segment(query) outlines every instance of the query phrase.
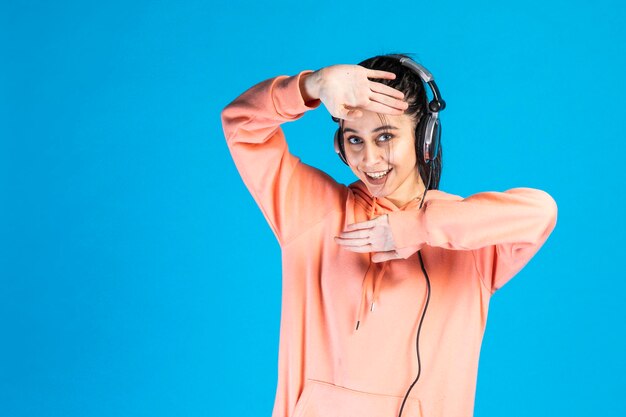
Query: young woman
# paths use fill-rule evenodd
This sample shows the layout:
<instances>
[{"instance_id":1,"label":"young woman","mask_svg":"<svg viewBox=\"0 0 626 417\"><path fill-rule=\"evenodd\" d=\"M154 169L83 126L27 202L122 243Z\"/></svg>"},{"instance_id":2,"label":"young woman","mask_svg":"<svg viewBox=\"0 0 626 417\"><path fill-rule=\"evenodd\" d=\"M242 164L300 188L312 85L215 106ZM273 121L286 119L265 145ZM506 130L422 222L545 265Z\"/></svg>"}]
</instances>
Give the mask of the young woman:
<instances>
[{"instance_id":1,"label":"young woman","mask_svg":"<svg viewBox=\"0 0 626 417\"><path fill-rule=\"evenodd\" d=\"M424 88L430 74L405 55L376 56L356 65L334 65L315 71L305 70L294 76L280 76L263 81L243 93L221 112L226 141L240 174L279 241L282 251L283 285L277 387L273 417L393 417L398 416L459 417L472 416L480 348L491 295L517 273L543 245L556 224L557 205L547 192L530 188L515 188L500 192L483 192L464 198L438 190L441 167L441 148L425 148L423 143L437 137L436 124L425 129L424 120L437 121L437 114L445 105L432 81L428 84L436 96L430 104ZM280 124L296 120L322 103L339 124L336 140L337 151L359 179L347 187L290 153Z\"/></svg>"}]
</instances>

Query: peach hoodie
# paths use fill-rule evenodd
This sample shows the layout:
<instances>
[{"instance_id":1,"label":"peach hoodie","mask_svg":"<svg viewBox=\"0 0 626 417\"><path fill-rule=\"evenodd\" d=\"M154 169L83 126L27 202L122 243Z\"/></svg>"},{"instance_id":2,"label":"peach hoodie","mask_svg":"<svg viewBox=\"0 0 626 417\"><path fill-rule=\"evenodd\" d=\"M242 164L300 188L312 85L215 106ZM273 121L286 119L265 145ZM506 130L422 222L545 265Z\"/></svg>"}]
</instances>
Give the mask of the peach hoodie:
<instances>
[{"instance_id":1,"label":"peach hoodie","mask_svg":"<svg viewBox=\"0 0 626 417\"><path fill-rule=\"evenodd\" d=\"M468 417L473 415L478 360L491 295L517 273L543 245L556 224L557 205L546 191L519 187L502 192L483 192L464 198L438 190L428 191L421 211L417 200L400 209L386 198L374 199L360 180L347 187L290 153L280 124L296 120L322 103L318 100L304 103L299 86L300 77L312 70L305 70L294 76L276 76L250 88L221 111L226 141L241 176L281 245L283 278L277 389L272 417L397 417L404 394L417 375L416 332L426 299L426 283L416 250L420 249L431 284L431 293L419 340L421 375L403 409L402 417ZM342 248L332 240L351 223L367 220L388 212L393 236L405 259L373 264L370 254L355 253Z\"/></svg>"}]
</instances>

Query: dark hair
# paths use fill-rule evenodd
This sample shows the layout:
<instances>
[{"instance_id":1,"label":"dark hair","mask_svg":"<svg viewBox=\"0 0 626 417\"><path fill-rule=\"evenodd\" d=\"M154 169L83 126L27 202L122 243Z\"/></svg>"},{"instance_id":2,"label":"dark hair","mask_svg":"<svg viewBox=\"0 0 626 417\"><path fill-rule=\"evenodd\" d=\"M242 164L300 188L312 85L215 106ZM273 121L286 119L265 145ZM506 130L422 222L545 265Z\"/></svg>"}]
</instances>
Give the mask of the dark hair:
<instances>
[{"instance_id":1,"label":"dark hair","mask_svg":"<svg viewBox=\"0 0 626 417\"><path fill-rule=\"evenodd\" d=\"M438 153L432 163L432 177L429 184L430 167L424 162L423 149L424 138L420 136L417 128L423 116L427 111L428 100L425 89L424 84L419 75L409 68L402 65L397 58L391 57L389 55L379 55L365 60L357 64L369 69L379 70L392 72L396 74L396 78L392 80L386 79L376 79L376 81L389 86L403 92L409 106L405 113L414 119L416 128L415 135L415 148L417 160L418 170L424 186L428 189L438 189L442 170L442 147L440 142ZM393 54L409 58L414 59L408 54Z\"/></svg>"}]
</instances>

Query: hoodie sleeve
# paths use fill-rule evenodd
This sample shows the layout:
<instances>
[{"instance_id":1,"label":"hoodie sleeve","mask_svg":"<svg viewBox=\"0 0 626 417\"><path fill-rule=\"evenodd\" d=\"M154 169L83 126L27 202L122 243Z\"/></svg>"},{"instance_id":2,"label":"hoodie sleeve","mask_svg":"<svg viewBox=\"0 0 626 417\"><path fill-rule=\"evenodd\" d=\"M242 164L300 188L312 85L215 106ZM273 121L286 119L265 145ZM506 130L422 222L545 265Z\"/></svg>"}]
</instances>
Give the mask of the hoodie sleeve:
<instances>
[{"instance_id":1,"label":"hoodie sleeve","mask_svg":"<svg viewBox=\"0 0 626 417\"><path fill-rule=\"evenodd\" d=\"M485 285L493 292L500 288L524 267L545 242L556 225L557 215L557 205L553 198L547 193L541 190L529 188L514 188L503 192L481 192L461 200L447 200L443 199L427 200L424 204L422 210L409 210L389 213L389 221L396 244L399 249L414 247L415 251L424 245L439 247L455 250L472 250L477 268Z\"/></svg>"},{"instance_id":2,"label":"hoodie sleeve","mask_svg":"<svg viewBox=\"0 0 626 417\"><path fill-rule=\"evenodd\" d=\"M221 118L226 141L236 166L245 184L262 211L272 230L281 245L291 237L303 231L307 226L315 223L341 201L341 197L345 192L346 187L338 183L324 172L301 162L299 158L291 154L280 125L285 122L298 120L307 111L317 108L322 102L318 99L305 103L300 90L300 80L303 75L314 71L306 69L294 76L283 75L263 81L247 90L222 110Z\"/></svg>"}]
</instances>

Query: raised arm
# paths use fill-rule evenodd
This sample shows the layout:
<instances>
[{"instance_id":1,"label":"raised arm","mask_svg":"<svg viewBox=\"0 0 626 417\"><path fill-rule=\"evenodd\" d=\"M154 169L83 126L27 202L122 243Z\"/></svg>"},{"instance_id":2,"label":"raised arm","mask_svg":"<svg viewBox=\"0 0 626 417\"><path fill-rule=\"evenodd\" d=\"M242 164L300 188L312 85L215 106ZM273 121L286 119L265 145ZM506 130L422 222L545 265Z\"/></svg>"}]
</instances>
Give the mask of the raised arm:
<instances>
[{"instance_id":1,"label":"raised arm","mask_svg":"<svg viewBox=\"0 0 626 417\"><path fill-rule=\"evenodd\" d=\"M478 271L482 274L484 284L494 292L520 271L542 246L556 225L557 215L557 205L553 198L547 193L541 190L529 188L515 188L502 192L481 192L461 200L434 199L426 201L421 210L408 210L389 213L388 219L396 246L400 249L412 247L417 251L421 246L426 245L455 250L472 250Z\"/></svg>"},{"instance_id":2,"label":"raised arm","mask_svg":"<svg viewBox=\"0 0 626 417\"><path fill-rule=\"evenodd\" d=\"M305 70L294 76L280 76L266 80L250 88L226 107L222 112L222 123L227 143L236 165L246 185L264 214L281 245L316 222L329 211L340 206L347 193L347 187L336 182L323 172L303 163L289 152L280 123L299 119L306 111L317 108L322 102L331 115L348 120L354 120L362 115L361 109L376 111L389 114L401 114L407 106L401 92L368 78L394 78L395 74L389 72L372 70L356 65L334 65L315 71Z\"/></svg>"},{"instance_id":3,"label":"raised arm","mask_svg":"<svg viewBox=\"0 0 626 417\"><path fill-rule=\"evenodd\" d=\"M299 158L291 154L280 125L285 122L297 120L307 111L318 107L321 101L310 96L308 91L303 91L305 78L314 72L305 70L294 76L280 76L263 81L250 88L223 109L221 116L224 132L231 155L244 182L262 211L276 237L281 244L320 218L326 211L340 200L346 188L323 172L301 162Z\"/></svg>"}]
</instances>

